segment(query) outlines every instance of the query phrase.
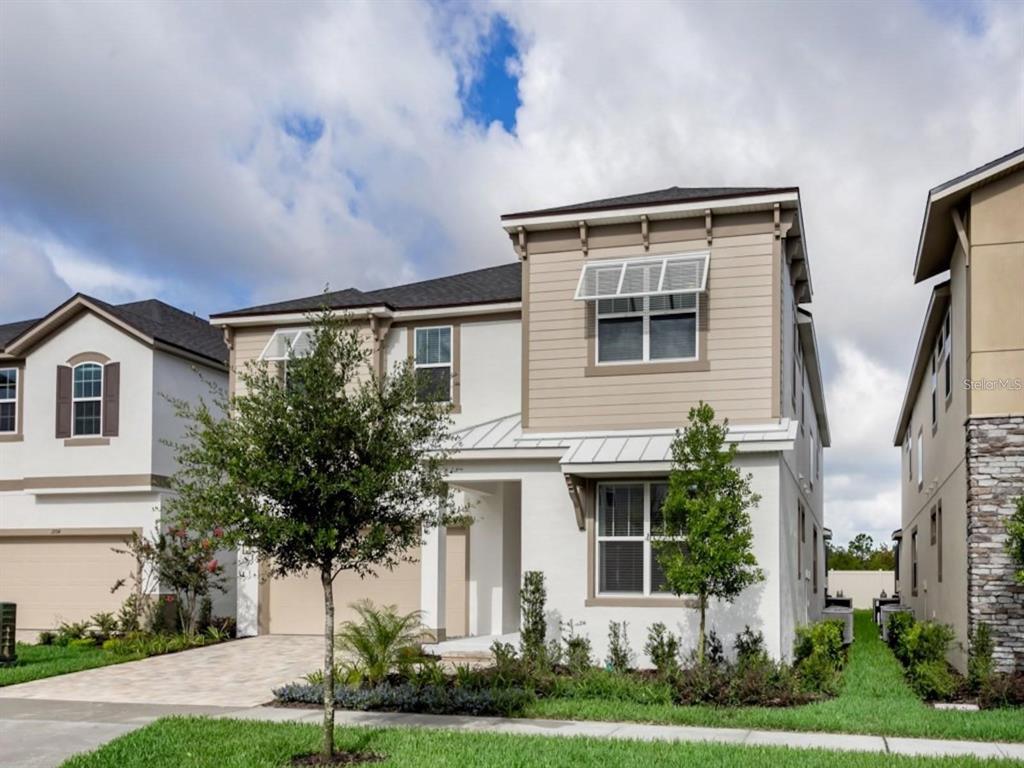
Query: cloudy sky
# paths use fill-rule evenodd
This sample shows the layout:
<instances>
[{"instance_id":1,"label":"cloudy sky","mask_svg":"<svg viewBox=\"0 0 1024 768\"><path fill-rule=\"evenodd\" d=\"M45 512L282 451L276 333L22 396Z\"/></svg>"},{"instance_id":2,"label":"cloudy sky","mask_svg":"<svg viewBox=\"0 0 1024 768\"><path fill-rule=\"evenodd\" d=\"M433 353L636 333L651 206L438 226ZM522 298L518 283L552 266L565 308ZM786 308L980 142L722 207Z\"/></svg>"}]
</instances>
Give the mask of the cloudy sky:
<instances>
[{"instance_id":1,"label":"cloudy sky","mask_svg":"<svg viewBox=\"0 0 1024 768\"><path fill-rule=\"evenodd\" d=\"M870 3L452 3L53 3L8 1L0 5L0 322L37 316L78 290L112 301L154 296L202 314L351 285L368 288L505 262L515 258L497 223L500 213L675 185L800 185L834 441L826 456L827 521L841 542L860 530L884 539L899 523L898 454L889 444L929 287L911 285L911 268L927 188L1024 144L1024 4L933 1Z\"/></svg>"}]
</instances>

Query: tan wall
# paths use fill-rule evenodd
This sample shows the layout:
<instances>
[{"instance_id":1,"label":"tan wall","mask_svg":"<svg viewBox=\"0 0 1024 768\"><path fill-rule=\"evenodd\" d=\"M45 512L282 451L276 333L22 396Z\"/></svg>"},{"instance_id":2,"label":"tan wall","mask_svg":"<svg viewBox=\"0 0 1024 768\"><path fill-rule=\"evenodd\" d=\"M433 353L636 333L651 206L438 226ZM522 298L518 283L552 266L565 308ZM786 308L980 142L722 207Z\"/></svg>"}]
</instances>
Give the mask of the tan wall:
<instances>
[{"instance_id":1,"label":"tan wall","mask_svg":"<svg viewBox=\"0 0 1024 768\"><path fill-rule=\"evenodd\" d=\"M466 636L468 629L469 583L469 528L461 527L447 529L446 550L446 592L445 596L446 618L445 628L447 638Z\"/></svg>"},{"instance_id":2,"label":"tan wall","mask_svg":"<svg viewBox=\"0 0 1024 768\"><path fill-rule=\"evenodd\" d=\"M1017 382L1024 382L1024 245L1024 169L979 189L972 194L969 224L971 252L970 281L970 348L969 377L975 384L970 393L970 415L981 416L1024 413L1024 391ZM996 382L991 388L975 388L980 381Z\"/></svg>"},{"instance_id":3,"label":"tan wall","mask_svg":"<svg viewBox=\"0 0 1024 768\"><path fill-rule=\"evenodd\" d=\"M736 422L766 420L772 416L773 376L778 375L778 356L773 354L773 286L779 279L773 268L774 239L769 216L716 217L707 292L701 296L700 327L704 370L673 370L673 364L642 364L643 372L588 376L589 352L595 332L592 306L573 299L584 261L644 255L638 226L626 225L591 228L588 255L584 257L577 232L531 233L524 277L528 318L524 324L528 393L524 423L530 431L676 426L684 422L689 408L703 398L714 406L718 414ZM651 223L651 254L707 250L702 218L698 225L689 220Z\"/></svg>"},{"instance_id":4,"label":"tan wall","mask_svg":"<svg viewBox=\"0 0 1024 768\"><path fill-rule=\"evenodd\" d=\"M841 596L853 599L853 608L858 609L872 609L872 600L880 595L884 591L888 596L892 596L895 591L894 571L868 571L828 570L828 589L830 596Z\"/></svg>"}]
</instances>

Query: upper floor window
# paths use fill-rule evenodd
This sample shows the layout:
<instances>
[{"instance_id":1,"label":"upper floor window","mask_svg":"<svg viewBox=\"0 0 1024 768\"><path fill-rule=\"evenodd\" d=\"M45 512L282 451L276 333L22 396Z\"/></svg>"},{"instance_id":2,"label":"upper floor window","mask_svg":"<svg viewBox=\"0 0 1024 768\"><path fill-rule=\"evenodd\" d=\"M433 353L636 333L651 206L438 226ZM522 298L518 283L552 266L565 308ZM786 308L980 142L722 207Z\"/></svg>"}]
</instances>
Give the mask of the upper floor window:
<instances>
[{"instance_id":1,"label":"upper floor window","mask_svg":"<svg viewBox=\"0 0 1024 768\"><path fill-rule=\"evenodd\" d=\"M908 427L904 440L905 451L907 458L907 477L908 481L913 481L913 441L911 431Z\"/></svg>"},{"instance_id":2,"label":"upper floor window","mask_svg":"<svg viewBox=\"0 0 1024 768\"><path fill-rule=\"evenodd\" d=\"M947 400L952 396L951 351L951 310L947 310L944 321L942 334L943 342L943 364L944 386L945 396Z\"/></svg>"},{"instance_id":3,"label":"upper floor window","mask_svg":"<svg viewBox=\"0 0 1024 768\"><path fill-rule=\"evenodd\" d=\"M663 571L658 563L655 550L651 544L652 538L663 534L663 520L661 512L668 490L667 482L623 482L599 484L597 490L597 533L596 538L598 571L597 580L599 594L625 594L648 595L668 592Z\"/></svg>"},{"instance_id":4,"label":"upper floor window","mask_svg":"<svg viewBox=\"0 0 1024 768\"><path fill-rule=\"evenodd\" d=\"M277 370L282 382L287 386L287 367L289 358L307 355L311 351L314 340L313 333L310 329L279 329L274 332L261 353L260 359L265 361L274 362L277 366Z\"/></svg>"},{"instance_id":5,"label":"upper floor window","mask_svg":"<svg viewBox=\"0 0 1024 768\"><path fill-rule=\"evenodd\" d=\"M15 433L17 429L18 368L2 368L0 372L0 433Z\"/></svg>"},{"instance_id":6,"label":"upper floor window","mask_svg":"<svg viewBox=\"0 0 1024 768\"><path fill-rule=\"evenodd\" d=\"M688 293L642 297L601 299L597 301L597 363L611 363L657 361L685 361L696 360L698 355L698 294Z\"/></svg>"},{"instance_id":7,"label":"upper floor window","mask_svg":"<svg viewBox=\"0 0 1024 768\"><path fill-rule=\"evenodd\" d=\"M917 441L917 485L920 490L923 486L924 461L923 454L923 432L919 430Z\"/></svg>"},{"instance_id":8,"label":"upper floor window","mask_svg":"<svg viewBox=\"0 0 1024 768\"><path fill-rule=\"evenodd\" d=\"M414 357L414 365L417 384L417 397L423 401L452 402L452 376L453 372L452 339L452 326L415 328Z\"/></svg>"},{"instance_id":9,"label":"upper floor window","mask_svg":"<svg viewBox=\"0 0 1024 768\"><path fill-rule=\"evenodd\" d=\"M817 443L813 428L810 431L809 470L809 480L813 483L817 476Z\"/></svg>"},{"instance_id":10,"label":"upper floor window","mask_svg":"<svg viewBox=\"0 0 1024 768\"><path fill-rule=\"evenodd\" d=\"M918 563L917 528L912 530L911 539L911 579L912 595L917 597L918 591Z\"/></svg>"},{"instance_id":11,"label":"upper floor window","mask_svg":"<svg viewBox=\"0 0 1024 768\"><path fill-rule=\"evenodd\" d=\"M102 431L103 375L103 365L89 362L76 365L73 370L72 412L73 436L83 436L100 435Z\"/></svg>"},{"instance_id":12,"label":"upper floor window","mask_svg":"<svg viewBox=\"0 0 1024 768\"><path fill-rule=\"evenodd\" d=\"M798 323L794 322L793 327L793 347L794 347L792 359L792 389L791 393L792 403L795 411L797 399L797 391L802 389L802 351L799 336L799 328Z\"/></svg>"}]
</instances>

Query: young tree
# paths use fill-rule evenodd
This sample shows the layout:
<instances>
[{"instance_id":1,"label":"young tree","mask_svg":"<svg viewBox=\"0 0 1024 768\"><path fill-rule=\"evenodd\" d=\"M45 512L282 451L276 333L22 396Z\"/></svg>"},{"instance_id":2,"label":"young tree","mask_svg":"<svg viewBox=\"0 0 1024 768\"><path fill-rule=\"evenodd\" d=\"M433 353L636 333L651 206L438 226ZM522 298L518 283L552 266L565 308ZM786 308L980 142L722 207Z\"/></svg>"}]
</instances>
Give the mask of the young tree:
<instances>
[{"instance_id":1,"label":"young tree","mask_svg":"<svg viewBox=\"0 0 1024 768\"><path fill-rule=\"evenodd\" d=\"M706 614L709 598L718 598L731 602L747 587L765 578L752 551L753 536L749 511L761 498L750 489L751 475L742 475L733 462L737 444L726 445L728 421L717 425L713 408L702 402L689 410L689 424L682 433L678 433L672 445L673 466L669 476L669 490L661 512L663 522L658 537L653 540L656 555L670 589L676 595L697 595L700 618L698 659L704 661L706 641Z\"/></svg>"},{"instance_id":2,"label":"young tree","mask_svg":"<svg viewBox=\"0 0 1024 768\"><path fill-rule=\"evenodd\" d=\"M177 411L189 421L186 437L177 448L182 469L175 481L176 503L194 523L220 526L227 541L243 545L264 561L274 576L313 571L320 577L324 602L324 734L322 756L326 763L334 756L334 579L344 570L365 577L396 566L421 542L424 528L439 524L454 511L443 473L451 436L448 404L417 399L415 373L407 362L380 378L374 373L369 350L357 330L325 310L309 318L313 336L305 355L289 354L285 371L257 362L237 372L238 395L219 401L220 409L177 401Z\"/></svg>"}]
</instances>

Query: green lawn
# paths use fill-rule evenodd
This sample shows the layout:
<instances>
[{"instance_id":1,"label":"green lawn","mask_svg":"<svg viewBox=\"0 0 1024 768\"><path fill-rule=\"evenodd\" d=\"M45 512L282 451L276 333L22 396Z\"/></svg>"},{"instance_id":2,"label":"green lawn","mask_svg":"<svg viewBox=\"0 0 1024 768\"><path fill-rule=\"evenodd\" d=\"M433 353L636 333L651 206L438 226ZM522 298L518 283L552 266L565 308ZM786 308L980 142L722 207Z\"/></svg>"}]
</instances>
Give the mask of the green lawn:
<instances>
[{"instance_id":1,"label":"green lawn","mask_svg":"<svg viewBox=\"0 0 1024 768\"><path fill-rule=\"evenodd\" d=\"M878 754L699 744L646 743L631 741L460 733L423 729L340 728L337 732L339 749L382 754L387 760L369 766L413 768L439 767L510 768L561 768L580 765L600 765L604 768L643 768L654 765L681 767L794 768L864 768L868 766L895 766L899 768L964 768L1021 765L1011 761L984 761L973 758L915 758ZM317 750L321 736L318 727L311 725L188 718L167 718L120 738L94 752L73 757L62 768L257 768L289 765L291 757Z\"/></svg>"},{"instance_id":2,"label":"green lawn","mask_svg":"<svg viewBox=\"0 0 1024 768\"><path fill-rule=\"evenodd\" d=\"M855 639L843 677L843 688L836 698L804 706L788 708L765 708L761 707L721 708L694 706L647 705L596 699L541 699L531 705L524 716L564 719L612 720L691 725L724 726L807 731L824 731L991 741L1024 741L1024 709L989 710L978 712L938 711L922 703L906 684L900 664L879 638L869 611L857 611L855 617Z\"/></svg>"},{"instance_id":3,"label":"green lawn","mask_svg":"<svg viewBox=\"0 0 1024 768\"><path fill-rule=\"evenodd\" d=\"M0 667L0 687L29 681L142 658L142 655L115 654L96 647L86 648L17 644L18 661L14 667Z\"/></svg>"}]
</instances>

